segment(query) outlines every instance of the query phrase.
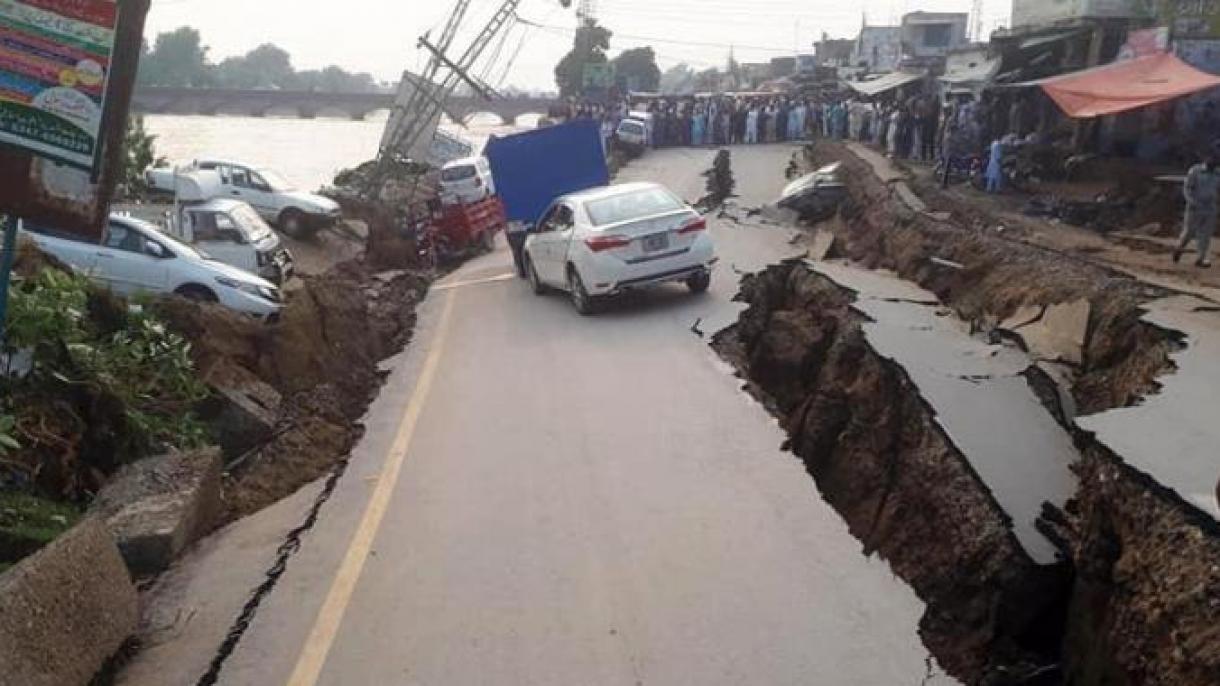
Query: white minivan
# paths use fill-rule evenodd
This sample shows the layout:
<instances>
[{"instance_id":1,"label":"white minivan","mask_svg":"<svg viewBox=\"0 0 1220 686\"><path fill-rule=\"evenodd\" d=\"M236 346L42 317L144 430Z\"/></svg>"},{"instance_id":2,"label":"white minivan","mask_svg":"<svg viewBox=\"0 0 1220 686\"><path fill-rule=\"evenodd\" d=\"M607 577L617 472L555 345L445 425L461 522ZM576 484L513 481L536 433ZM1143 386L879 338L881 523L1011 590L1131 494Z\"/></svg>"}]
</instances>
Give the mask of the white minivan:
<instances>
[{"instance_id":1,"label":"white minivan","mask_svg":"<svg viewBox=\"0 0 1220 686\"><path fill-rule=\"evenodd\" d=\"M441 168L441 180L440 187L442 204L468 204L477 202L496 194L495 184L489 162L484 156L461 158L447 163Z\"/></svg>"}]
</instances>

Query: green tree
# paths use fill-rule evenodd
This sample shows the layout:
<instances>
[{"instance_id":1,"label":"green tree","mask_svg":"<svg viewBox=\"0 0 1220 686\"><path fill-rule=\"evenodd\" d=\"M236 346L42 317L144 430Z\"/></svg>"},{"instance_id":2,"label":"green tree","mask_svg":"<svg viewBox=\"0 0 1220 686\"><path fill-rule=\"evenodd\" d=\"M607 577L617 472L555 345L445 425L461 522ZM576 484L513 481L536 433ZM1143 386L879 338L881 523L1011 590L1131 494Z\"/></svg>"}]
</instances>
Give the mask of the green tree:
<instances>
[{"instance_id":1,"label":"green tree","mask_svg":"<svg viewBox=\"0 0 1220 686\"><path fill-rule=\"evenodd\" d=\"M211 84L211 73L207 58L208 48L202 44L200 33L196 29L189 27L182 27L174 31L158 35L152 49L142 58L139 74L140 83L151 85L181 87L203 87Z\"/></svg>"},{"instance_id":2,"label":"green tree","mask_svg":"<svg viewBox=\"0 0 1220 686\"><path fill-rule=\"evenodd\" d=\"M663 93L684 95L694 92L695 72L690 66L684 63L680 63L662 73L659 82L659 88Z\"/></svg>"},{"instance_id":3,"label":"green tree","mask_svg":"<svg viewBox=\"0 0 1220 686\"><path fill-rule=\"evenodd\" d=\"M156 155L155 150L156 136L148 133L144 126L143 116L129 116L123 142L123 152L119 183L116 194L134 197L141 195L147 188L143 173L149 166L160 166L165 164L165 159Z\"/></svg>"},{"instance_id":4,"label":"green tree","mask_svg":"<svg viewBox=\"0 0 1220 686\"><path fill-rule=\"evenodd\" d=\"M656 61L655 51L650 47L642 47L626 50L613 60L617 77L626 82L628 90L645 91L657 91L661 81L661 73Z\"/></svg>"},{"instance_id":5,"label":"green tree","mask_svg":"<svg viewBox=\"0 0 1220 686\"><path fill-rule=\"evenodd\" d=\"M582 91L585 66L591 64L604 64L608 62L606 52L609 48L612 32L600 26L592 19L586 19L581 27L577 29L572 50L559 62L555 69L555 78L562 97L579 95Z\"/></svg>"}]
</instances>

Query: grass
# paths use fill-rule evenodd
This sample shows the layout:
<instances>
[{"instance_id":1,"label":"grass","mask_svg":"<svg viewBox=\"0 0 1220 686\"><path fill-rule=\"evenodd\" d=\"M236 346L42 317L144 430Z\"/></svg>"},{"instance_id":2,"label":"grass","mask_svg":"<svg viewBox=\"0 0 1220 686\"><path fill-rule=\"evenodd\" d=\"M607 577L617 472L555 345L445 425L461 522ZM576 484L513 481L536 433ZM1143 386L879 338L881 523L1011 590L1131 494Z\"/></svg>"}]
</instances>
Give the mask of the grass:
<instances>
[{"instance_id":1,"label":"grass","mask_svg":"<svg viewBox=\"0 0 1220 686\"><path fill-rule=\"evenodd\" d=\"M44 499L28 494L15 492L0 492L0 570L39 549L73 526L81 518L81 513L73 506Z\"/></svg>"}]
</instances>

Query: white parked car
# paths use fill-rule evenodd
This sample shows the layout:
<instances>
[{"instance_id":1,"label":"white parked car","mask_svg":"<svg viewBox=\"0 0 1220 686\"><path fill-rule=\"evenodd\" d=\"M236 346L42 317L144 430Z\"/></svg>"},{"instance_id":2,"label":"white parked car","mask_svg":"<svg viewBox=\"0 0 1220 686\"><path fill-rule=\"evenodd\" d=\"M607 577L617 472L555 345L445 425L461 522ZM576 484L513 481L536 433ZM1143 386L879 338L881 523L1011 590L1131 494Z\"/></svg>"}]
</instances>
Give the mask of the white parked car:
<instances>
[{"instance_id":1,"label":"white parked car","mask_svg":"<svg viewBox=\"0 0 1220 686\"><path fill-rule=\"evenodd\" d=\"M645 148L648 142L647 125L642 121L636 119L628 118L622 120L617 127L615 134L621 144L632 149L641 150Z\"/></svg>"},{"instance_id":2,"label":"white parked car","mask_svg":"<svg viewBox=\"0 0 1220 686\"><path fill-rule=\"evenodd\" d=\"M149 169L145 173L148 184L155 189L169 193L176 193L176 176L184 171L199 170L215 171L220 176L222 196L244 201L255 209L263 219L291 237L298 238L306 236L317 230L334 225L341 217L340 207L335 201L320 195L299 190L275 171L264 168L256 168L240 163L216 159L199 159L183 170L164 168Z\"/></svg>"},{"instance_id":3,"label":"white parked car","mask_svg":"<svg viewBox=\"0 0 1220 686\"><path fill-rule=\"evenodd\" d=\"M201 301L217 302L225 307L264 319L274 317L282 307L282 294L275 285L253 274L215 260L161 232L153 225L134 218L111 215L107 224L102 242L97 244L53 230L26 224L23 231L40 249L120 294L173 294Z\"/></svg>"},{"instance_id":4,"label":"white parked car","mask_svg":"<svg viewBox=\"0 0 1220 686\"><path fill-rule=\"evenodd\" d=\"M669 282L684 282L692 292L701 293L710 287L711 271L717 260L705 218L666 188L655 183L632 183L579 192L556 199L531 230L525 246L528 276L535 293L541 294L551 287L567 291L580 314L595 312L599 298L628 290Z\"/></svg>"},{"instance_id":5,"label":"white parked car","mask_svg":"<svg viewBox=\"0 0 1220 686\"><path fill-rule=\"evenodd\" d=\"M446 204L468 204L477 202L496 194L495 184L489 162L486 158L481 156L458 159L444 164L441 170L440 189L442 202Z\"/></svg>"}]
</instances>

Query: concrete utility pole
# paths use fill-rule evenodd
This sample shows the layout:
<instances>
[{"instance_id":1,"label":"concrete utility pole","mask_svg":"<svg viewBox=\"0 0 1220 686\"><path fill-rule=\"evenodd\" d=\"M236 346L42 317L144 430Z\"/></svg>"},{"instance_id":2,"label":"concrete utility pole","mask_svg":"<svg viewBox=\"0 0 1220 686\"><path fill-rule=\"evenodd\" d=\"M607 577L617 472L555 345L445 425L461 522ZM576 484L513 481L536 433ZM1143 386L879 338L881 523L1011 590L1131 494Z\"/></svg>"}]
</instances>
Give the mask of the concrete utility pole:
<instances>
[{"instance_id":1,"label":"concrete utility pole","mask_svg":"<svg viewBox=\"0 0 1220 686\"><path fill-rule=\"evenodd\" d=\"M577 12L578 23L582 26L588 22L597 20L597 0L581 0Z\"/></svg>"},{"instance_id":2,"label":"concrete utility pole","mask_svg":"<svg viewBox=\"0 0 1220 686\"><path fill-rule=\"evenodd\" d=\"M392 161L398 156L410 150L425 136L435 136L435 125L448 100L461 82L467 84L477 93L490 100L495 91L470 72L472 68L500 32L513 20L521 0L505 0L470 44L457 58L448 57L449 50L471 4L471 0L458 0L438 40L434 44L428 35L422 36L417 44L432 53L427 66L419 78L404 73L404 79L411 88L406 101L397 104L391 114L388 133L379 152L377 169L369 192L376 192ZM572 0L558 0L563 7L570 7ZM591 0L584 0L581 7L592 4Z\"/></svg>"}]
</instances>

